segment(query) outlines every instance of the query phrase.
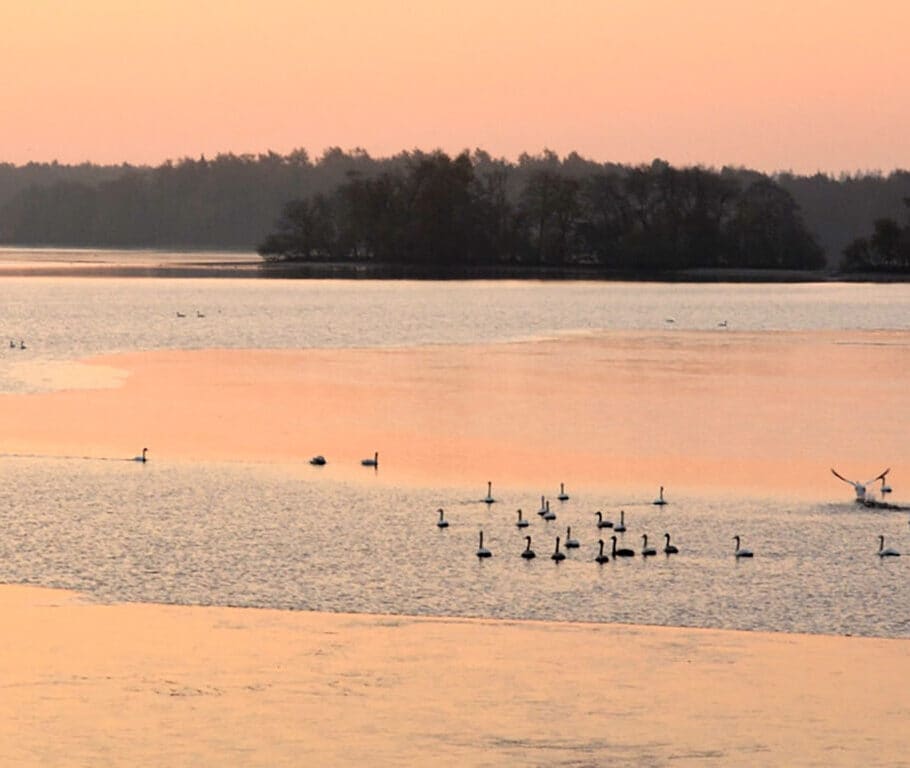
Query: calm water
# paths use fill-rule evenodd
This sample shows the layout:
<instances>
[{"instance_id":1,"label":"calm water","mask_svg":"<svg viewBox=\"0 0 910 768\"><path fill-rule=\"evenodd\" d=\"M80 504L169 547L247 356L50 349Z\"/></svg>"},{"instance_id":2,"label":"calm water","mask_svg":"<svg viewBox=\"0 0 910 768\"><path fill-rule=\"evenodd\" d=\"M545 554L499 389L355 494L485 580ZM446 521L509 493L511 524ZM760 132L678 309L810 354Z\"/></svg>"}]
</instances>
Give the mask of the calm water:
<instances>
[{"instance_id":1,"label":"calm water","mask_svg":"<svg viewBox=\"0 0 910 768\"><path fill-rule=\"evenodd\" d=\"M857 508L851 503L782 505L779 500L706 497L676 498L666 508L653 507L649 498L609 498L575 488L549 524L535 514L541 493L554 494L555 488L498 488L499 504L482 504L485 488L400 489L372 481L368 469L361 484L338 483L310 467L272 465L136 463L3 455L0 459L0 580L75 588L104 599L372 612L618 622L910 637L910 532L906 514ZM58 381L42 367L101 353L152 349L366 347L495 342L615 329L674 330L684 345L687 330L799 331L910 328L910 285L680 285L600 283L447 283L79 278L1 278L3 335L27 343L24 350L0 346L0 391L18 393L53 388ZM596 565L596 509L614 515L621 505L628 514L624 544L639 549L642 532L658 547L669 530L681 554ZM569 524L582 546L557 566L548 557ZM906 556L883 562L875 554L879 532ZM757 553L754 560L737 562L732 556L734 532ZM483 562L474 557L480 528L494 556ZM527 563L519 557L528 532L539 558ZM514 526L518 506L532 522L525 532ZM439 505L452 523L445 531L434 526Z\"/></svg>"}]
</instances>

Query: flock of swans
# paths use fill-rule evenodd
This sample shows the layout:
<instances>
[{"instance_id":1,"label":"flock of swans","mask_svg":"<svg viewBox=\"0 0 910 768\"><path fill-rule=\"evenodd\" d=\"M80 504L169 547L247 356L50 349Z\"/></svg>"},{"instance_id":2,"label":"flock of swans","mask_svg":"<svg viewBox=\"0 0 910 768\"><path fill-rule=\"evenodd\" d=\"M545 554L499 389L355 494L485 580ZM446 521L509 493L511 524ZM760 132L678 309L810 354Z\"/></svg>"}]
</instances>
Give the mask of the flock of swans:
<instances>
[{"instance_id":1,"label":"flock of swans","mask_svg":"<svg viewBox=\"0 0 910 768\"><path fill-rule=\"evenodd\" d=\"M664 545L660 550L650 544L646 532L641 535L642 544L639 553L632 548L620 546L617 534L626 532L625 510L620 510L620 516L617 522L606 519L602 511L594 512L595 527L599 533L605 529L611 530L609 555L605 551L606 541L602 538L597 539L598 553L594 558L594 563L603 564L616 559L633 557L637 554L645 558L656 556L659 551L667 557L680 553L678 547L671 543L671 535L667 532L663 533ZM559 535L555 536L555 546L550 558L557 563L564 560L566 555L561 546L565 549L580 549L580 542L572 534L572 526L567 526L565 538ZM737 534L732 537L734 548L732 554L736 560L754 558L753 551L742 546L742 537ZM556 520L556 514L546 496L541 496L541 502L537 514L546 522ZM877 555L881 558L899 557L901 553L892 547L885 547L885 536L880 534ZM532 536L524 535L525 547L519 551L519 556L526 560L534 559L537 555L532 548ZM491 557L493 553L484 543L484 532L480 529L478 547L475 553L478 558L483 559ZM523 532L531 525L519 507L515 527ZM450 526L443 509L438 508L436 526L440 529L446 529ZM497 502L492 492L492 482L488 482L486 495L481 501L489 506ZM664 487L660 486L659 496L651 503L656 506L666 506L668 502L664 496ZM566 501L570 498L565 489L565 485L561 483L557 500ZM874 479L884 481L887 470Z\"/></svg>"}]
</instances>

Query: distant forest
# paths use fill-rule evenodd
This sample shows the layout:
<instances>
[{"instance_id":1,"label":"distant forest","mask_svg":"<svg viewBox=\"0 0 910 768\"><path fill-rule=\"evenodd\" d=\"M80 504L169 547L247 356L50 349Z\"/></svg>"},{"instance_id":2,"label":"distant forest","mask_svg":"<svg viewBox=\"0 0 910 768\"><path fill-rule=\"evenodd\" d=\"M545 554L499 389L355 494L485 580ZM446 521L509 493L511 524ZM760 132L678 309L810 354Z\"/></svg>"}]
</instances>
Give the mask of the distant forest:
<instances>
[{"instance_id":1,"label":"distant forest","mask_svg":"<svg viewBox=\"0 0 910 768\"><path fill-rule=\"evenodd\" d=\"M906 269L900 244L909 227L910 173L799 176L787 173L770 176L743 168L675 168L659 159L643 167L593 162L573 153L561 158L548 151L509 162L480 150L451 157L441 152L404 152L389 158L372 158L364 151L333 148L314 161L304 149L287 154L226 155L164 163L156 167L0 163L0 245L258 250L268 259L379 260L441 264L595 265L646 271L694 266L742 266L800 268Z\"/></svg>"}]
</instances>

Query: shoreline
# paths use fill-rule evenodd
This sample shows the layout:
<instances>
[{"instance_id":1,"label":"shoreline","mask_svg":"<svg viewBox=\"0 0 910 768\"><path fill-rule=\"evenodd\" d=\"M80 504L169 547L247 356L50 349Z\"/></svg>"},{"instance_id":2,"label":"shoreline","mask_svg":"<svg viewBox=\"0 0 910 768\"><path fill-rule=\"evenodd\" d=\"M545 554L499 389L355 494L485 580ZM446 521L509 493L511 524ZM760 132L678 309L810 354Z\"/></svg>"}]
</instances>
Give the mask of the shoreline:
<instances>
[{"instance_id":1,"label":"shoreline","mask_svg":"<svg viewBox=\"0 0 910 768\"><path fill-rule=\"evenodd\" d=\"M0 664L6 694L0 701L0 757L18 765L92 765L111 760L124 765L280 766L316 762L333 765L418 764L503 766L571 762L629 765L701 765L712 759L724 765L905 765L910 738L902 724L910 699L906 686L881 695L879 681L904 678L908 667L907 640L801 635L667 627L284 611L264 609L97 603L78 593L27 586L1 585L0 606L10 626Z\"/></svg>"}]
</instances>

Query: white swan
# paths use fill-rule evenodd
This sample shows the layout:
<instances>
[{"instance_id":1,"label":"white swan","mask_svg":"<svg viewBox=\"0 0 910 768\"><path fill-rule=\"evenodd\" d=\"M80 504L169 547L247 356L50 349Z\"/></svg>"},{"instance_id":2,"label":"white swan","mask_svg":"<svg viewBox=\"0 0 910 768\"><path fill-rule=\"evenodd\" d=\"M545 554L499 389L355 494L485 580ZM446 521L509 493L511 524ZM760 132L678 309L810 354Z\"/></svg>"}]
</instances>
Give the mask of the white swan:
<instances>
[{"instance_id":1,"label":"white swan","mask_svg":"<svg viewBox=\"0 0 910 768\"><path fill-rule=\"evenodd\" d=\"M488 487L487 496L483 500L485 503L490 504L495 503L495 499L492 496L492 483L488 480Z\"/></svg>"},{"instance_id":2,"label":"white swan","mask_svg":"<svg viewBox=\"0 0 910 768\"><path fill-rule=\"evenodd\" d=\"M361 465L365 466L369 466L378 468L378 452L374 452L373 459L367 458L361 460Z\"/></svg>"},{"instance_id":3,"label":"white swan","mask_svg":"<svg viewBox=\"0 0 910 768\"><path fill-rule=\"evenodd\" d=\"M549 501L547 499L546 504L546 509L542 519L549 521L556 519L556 513L550 509Z\"/></svg>"},{"instance_id":4,"label":"white swan","mask_svg":"<svg viewBox=\"0 0 910 768\"><path fill-rule=\"evenodd\" d=\"M664 498L664 487L660 485L659 495L658 499L655 499L651 504L660 506L665 505L668 503Z\"/></svg>"},{"instance_id":5,"label":"white swan","mask_svg":"<svg viewBox=\"0 0 910 768\"><path fill-rule=\"evenodd\" d=\"M624 521L624 510L621 510L620 515L620 520L618 524L613 525L613 530L621 533L626 531L626 527Z\"/></svg>"},{"instance_id":6,"label":"white swan","mask_svg":"<svg viewBox=\"0 0 910 768\"><path fill-rule=\"evenodd\" d=\"M617 548L617 537L615 536L611 536L612 548L611 552L614 560L618 557L631 557L635 554L633 550L628 548Z\"/></svg>"},{"instance_id":7,"label":"white swan","mask_svg":"<svg viewBox=\"0 0 910 768\"><path fill-rule=\"evenodd\" d=\"M437 527L442 528L446 528L449 526L449 522L444 519L444 510L441 508L438 509L439 518L437 522Z\"/></svg>"},{"instance_id":8,"label":"white swan","mask_svg":"<svg viewBox=\"0 0 910 768\"><path fill-rule=\"evenodd\" d=\"M536 557L535 552L531 548L531 539L530 535L525 537L526 543L526 548L521 552L521 557L525 559L532 559Z\"/></svg>"},{"instance_id":9,"label":"white swan","mask_svg":"<svg viewBox=\"0 0 910 768\"><path fill-rule=\"evenodd\" d=\"M569 499L569 495L565 492L563 483L560 483L560 491L557 497L557 499L561 501L565 501Z\"/></svg>"},{"instance_id":10,"label":"white swan","mask_svg":"<svg viewBox=\"0 0 910 768\"><path fill-rule=\"evenodd\" d=\"M148 449L144 447L142 451L141 455L135 456L132 460L136 462L147 463L147 455Z\"/></svg>"},{"instance_id":11,"label":"white swan","mask_svg":"<svg viewBox=\"0 0 910 768\"><path fill-rule=\"evenodd\" d=\"M599 529L606 528L614 528L612 521L604 520L601 511L595 512L595 516L597 519L597 526Z\"/></svg>"},{"instance_id":12,"label":"white swan","mask_svg":"<svg viewBox=\"0 0 910 768\"><path fill-rule=\"evenodd\" d=\"M580 546L578 540L571 537L571 527L567 527L567 533L565 543L565 548L579 548Z\"/></svg>"},{"instance_id":13,"label":"white swan","mask_svg":"<svg viewBox=\"0 0 910 768\"><path fill-rule=\"evenodd\" d=\"M555 550L551 557L552 560L559 562L565 559L565 554L559 550L560 539L557 535L556 539Z\"/></svg>"},{"instance_id":14,"label":"white swan","mask_svg":"<svg viewBox=\"0 0 910 768\"><path fill-rule=\"evenodd\" d=\"M529 521L522 518L522 510L518 508L517 512L518 518L516 525L516 527L520 528L524 528L529 526Z\"/></svg>"},{"instance_id":15,"label":"white swan","mask_svg":"<svg viewBox=\"0 0 910 768\"><path fill-rule=\"evenodd\" d=\"M740 536L737 535L732 538L735 542L736 546L734 554L735 558L752 558L754 553L750 550L741 548Z\"/></svg>"},{"instance_id":16,"label":"white swan","mask_svg":"<svg viewBox=\"0 0 910 768\"><path fill-rule=\"evenodd\" d=\"M647 534L643 534L642 537L643 544L642 545L642 550L641 554L646 557L656 555L656 549L652 546L648 546L648 539Z\"/></svg>"},{"instance_id":17,"label":"white swan","mask_svg":"<svg viewBox=\"0 0 910 768\"><path fill-rule=\"evenodd\" d=\"M866 482L852 481L841 475L832 467L831 472L835 477L852 486L855 492L855 500L862 503L866 498L866 487L877 480L883 480L890 470L890 467L872 479Z\"/></svg>"},{"instance_id":18,"label":"white swan","mask_svg":"<svg viewBox=\"0 0 910 768\"><path fill-rule=\"evenodd\" d=\"M670 536L669 532L664 534L665 542L665 546L663 549L663 551L666 555L675 554L679 552L678 548L674 545L670 544Z\"/></svg>"},{"instance_id":19,"label":"white swan","mask_svg":"<svg viewBox=\"0 0 910 768\"><path fill-rule=\"evenodd\" d=\"M602 564L603 563L609 562L609 557L604 554L604 542L601 538L598 542L599 546L599 554L595 558L595 562Z\"/></svg>"},{"instance_id":20,"label":"white swan","mask_svg":"<svg viewBox=\"0 0 910 768\"><path fill-rule=\"evenodd\" d=\"M486 558L491 557L492 554L491 551L483 546L483 531L479 531L479 546L476 554L478 558Z\"/></svg>"},{"instance_id":21,"label":"white swan","mask_svg":"<svg viewBox=\"0 0 910 768\"><path fill-rule=\"evenodd\" d=\"M884 546L884 536L880 534L879 539L880 545L877 553L879 557L891 557L900 556L900 552L890 547L886 548Z\"/></svg>"}]
</instances>

